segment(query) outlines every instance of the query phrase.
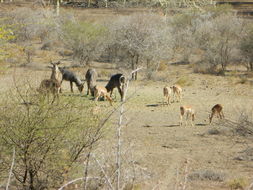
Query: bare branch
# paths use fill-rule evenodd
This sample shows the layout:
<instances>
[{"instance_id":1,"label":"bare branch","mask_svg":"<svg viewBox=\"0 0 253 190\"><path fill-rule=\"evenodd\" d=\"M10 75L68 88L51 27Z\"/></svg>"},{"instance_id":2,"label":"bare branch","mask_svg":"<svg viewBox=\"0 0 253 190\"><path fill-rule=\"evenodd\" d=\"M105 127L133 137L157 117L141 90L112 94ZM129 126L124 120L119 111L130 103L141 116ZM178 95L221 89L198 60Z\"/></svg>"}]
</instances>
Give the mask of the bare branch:
<instances>
[{"instance_id":1,"label":"bare branch","mask_svg":"<svg viewBox=\"0 0 253 190\"><path fill-rule=\"evenodd\" d=\"M110 189L114 190L112 189L114 189L110 181L110 180L106 174L105 171L100 163L96 158L94 155L92 155L94 159L100 168L103 173L108 185L109 185Z\"/></svg>"},{"instance_id":2,"label":"bare branch","mask_svg":"<svg viewBox=\"0 0 253 190\"><path fill-rule=\"evenodd\" d=\"M13 149L13 153L12 162L10 170L8 179L6 187L6 190L10 189L9 188L10 180L11 180L12 172L15 162L15 146Z\"/></svg>"},{"instance_id":3,"label":"bare branch","mask_svg":"<svg viewBox=\"0 0 253 190\"><path fill-rule=\"evenodd\" d=\"M78 178L70 181L59 188L58 190L62 190L67 186L71 184L77 182L75 181L84 180L84 177L81 178ZM97 180L102 178L98 177L87 177L87 179L97 179Z\"/></svg>"}]
</instances>

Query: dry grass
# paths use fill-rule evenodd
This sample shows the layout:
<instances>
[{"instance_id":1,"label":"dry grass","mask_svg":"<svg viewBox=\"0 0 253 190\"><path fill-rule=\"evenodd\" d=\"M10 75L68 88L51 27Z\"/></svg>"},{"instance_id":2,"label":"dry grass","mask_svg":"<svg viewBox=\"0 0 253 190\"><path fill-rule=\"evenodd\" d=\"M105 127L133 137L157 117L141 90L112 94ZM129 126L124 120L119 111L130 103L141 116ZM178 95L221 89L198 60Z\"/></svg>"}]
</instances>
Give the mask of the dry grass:
<instances>
[{"instance_id":1,"label":"dry grass","mask_svg":"<svg viewBox=\"0 0 253 190\"><path fill-rule=\"evenodd\" d=\"M237 190L241 189L239 190L244 190L248 185L249 184L247 179L243 178L236 178L238 179L234 179L227 182L228 186L231 190Z\"/></svg>"},{"instance_id":2,"label":"dry grass","mask_svg":"<svg viewBox=\"0 0 253 190\"><path fill-rule=\"evenodd\" d=\"M190 176L188 176L190 180L205 180L216 181L221 182L225 180L225 174L223 173L210 170L199 170L194 172L190 174L188 175Z\"/></svg>"},{"instance_id":3,"label":"dry grass","mask_svg":"<svg viewBox=\"0 0 253 190\"><path fill-rule=\"evenodd\" d=\"M134 146L132 147L134 159L138 161L138 167L145 168L151 172L149 180L140 182L131 189L151 189L158 183L157 189L163 190L172 189L170 185L174 182L177 167L184 159L188 157L192 160L191 167L191 171L197 171L190 174L192 179L189 189L195 190L210 189L215 190L222 189L224 185L222 182L225 176L221 173L232 174L225 177L228 179L242 176L252 179L253 164L251 160L246 159L238 164L238 160L230 159L246 148L243 143L253 147L252 141L243 136L231 137L223 133L222 126L218 128L209 125L207 121L208 113L213 105L217 103L224 105L226 118L235 118L238 114L238 107L251 108L253 104L253 93L246 83L235 84L230 82L228 77L205 75L198 73L192 73L192 69L187 66L181 66L166 65L162 63L160 70L155 76L153 81L142 80L145 74L140 73L140 81L130 83L129 95L134 94L133 98L126 104L126 125L123 129L123 143L130 141ZM34 61L39 68L34 66L25 68L19 68L15 70L12 68L0 76L1 92L5 91L13 87L13 77L14 73L23 81L29 80L34 86L38 86L40 80L50 77L50 71L47 67L50 59L55 60L64 59L64 66L69 66L75 63L71 60L61 57L57 52L40 50L41 44L39 44L35 56ZM174 103L170 106L162 106L163 97L162 88L169 83L182 85L185 90L182 103ZM190 104L196 108L196 127L178 127L179 115L179 106L182 104ZM104 10L101 12L98 10L70 10L83 19L99 22L103 22L106 18L112 18L116 13L111 10ZM108 80L110 75L117 71L113 65L106 63L93 63L99 74L99 79ZM69 96L75 101L79 101L84 104L93 100L83 94L81 97L74 86L74 96L69 91L69 82L63 82L64 98ZM95 114L105 113L108 108L108 102L103 101L99 101L97 107L93 110ZM87 68L71 68L83 78ZM105 135L109 143L114 140L113 131L109 130ZM102 154L106 152L106 140L98 148L98 152ZM116 100L114 107L119 104L119 94L115 88ZM116 119L109 126L114 129ZM99 81L98 84L105 85L107 81ZM204 187L200 184L202 180L207 182ZM216 168L211 170L206 170L201 168ZM208 184L215 180L214 184L210 185ZM232 77L237 77L238 72ZM203 136L199 134L209 134ZM39 71L41 67L43 71Z\"/></svg>"}]
</instances>

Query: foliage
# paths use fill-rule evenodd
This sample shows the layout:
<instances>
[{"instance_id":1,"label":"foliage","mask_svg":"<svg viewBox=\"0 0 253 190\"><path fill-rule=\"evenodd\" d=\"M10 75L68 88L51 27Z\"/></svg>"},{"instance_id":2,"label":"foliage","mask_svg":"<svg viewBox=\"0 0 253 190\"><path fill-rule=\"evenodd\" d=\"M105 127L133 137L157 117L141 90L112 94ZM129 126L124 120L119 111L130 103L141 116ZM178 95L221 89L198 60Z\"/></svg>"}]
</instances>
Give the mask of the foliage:
<instances>
[{"instance_id":1,"label":"foliage","mask_svg":"<svg viewBox=\"0 0 253 190\"><path fill-rule=\"evenodd\" d=\"M240 45L240 49L243 55L246 59L245 60L247 69L251 71L253 71L253 25L250 25L247 30L247 33L241 41Z\"/></svg>"},{"instance_id":2,"label":"foliage","mask_svg":"<svg viewBox=\"0 0 253 190\"><path fill-rule=\"evenodd\" d=\"M141 63L146 63L147 72L153 72L158 70L160 61L169 57L170 55L170 32L166 26L164 20L160 17L154 14L139 14L141 13L128 16L122 17L117 20L111 24L108 28L110 28L111 47L115 47L116 55L119 61L123 59L125 61L120 61L121 65L120 66L124 66L129 67L133 70L137 68ZM132 77L137 78L137 73Z\"/></svg>"},{"instance_id":3,"label":"foliage","mask_svg":"<svg viewBox=\"0 0 253 190\"><path fill-rule=\"evenodd\" d=\"M213 18L212 17L204 22L199 23L195 35L195 43L196 47L202 51L202 58L201 62L209 65L207 69L218 73L220 69L224 73L228 64L236 58L232 57L235 55L234 52L237 47L238 49L238 40L242 31L242 21L238 18L232 15L228 14L227 15L223 15Z\"/></svg>"},{"instance_id":4,"label":"foliage","mask_svg":"<svg viewBox=\"0 0 253 190\"><path fill-rule=\"evenodd\" d=\"M188 176L190 180L202 180L219 181L224 181L225 177L225 174L223 173L218 172L211 170L199 170L197 171L196 171L192 173Z\"/></svg>"},{"instance_id":5,"label":"foliage","mask_svg":"<svg viewBox=\"0 0 253 190\"><path fill-rule=\"evenodd\" d=\"M10 26L5 24L0 21L0 74L6 70L6 67L4 63L3 62L4 59L10 56L10 48L9 50L10 44L8 42L15 39L15 35L14 35Z\"/></svg>"},{"instance_id":6,"label":"foliage","mask_svg":"<svg viewBox=\"0 0 253 190\"><path fill-rule=\"evenodd\" d=\"M26 86L26 88L16 88L16 91L9 94L1 104L0 116L1 120L0 125L1 163L0 170L8 171L10 163L11 152L14 147L16 151L15 164L13 171L16 181L20 189L32 189L56 188L64 181L68 174L79 160L80 156L88 150L93 149L97 141L101 138L102 132L102 128L98 124L98 117L93 115L91 111L92 107L90 104L80 105L79 101L74 101L72 98L66 99L58 105L53 104L49 104L39 98L30 87Z\"/></svg>"},{"instance_id":7,"label":"foliage","mask_svg":"<svg viewBox=\"0 0 253 190\"><path fill-rule=\"evenodd\" d=\"M229 186L231 190L241 189L245 189L248 184L248 181L244 178L236 178L238 179L234 179L228 182L228 186Z\"/></svg>"},{"instance_id":8,"label":"foliage","mask_svg":"<svg viewBox=\"0 0 253 190\"><path fill-rule=\"evenodd\" d=\"M64 41L64 43L66 47L71 49L74 53L73 57L79 60L80 64L84 63L88 64L93 60L99 57L104 49L104 43L103 45L104 38L106 35L107 31L105 27L98 25L79 21L81 22L67 22L63 27L63 35L62 37Z\"/></svg>"}]
</instances>

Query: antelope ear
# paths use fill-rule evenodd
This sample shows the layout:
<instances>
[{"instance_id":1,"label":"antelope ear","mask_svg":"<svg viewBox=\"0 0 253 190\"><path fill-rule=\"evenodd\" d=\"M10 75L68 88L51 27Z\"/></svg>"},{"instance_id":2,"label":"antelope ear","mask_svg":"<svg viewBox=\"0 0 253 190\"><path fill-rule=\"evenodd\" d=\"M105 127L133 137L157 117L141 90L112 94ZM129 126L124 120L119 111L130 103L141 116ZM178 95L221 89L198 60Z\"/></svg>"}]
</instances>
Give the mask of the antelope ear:
<instances>
[{"instance_id":1,"label":"antelope ear","mask_svg":"<svg viewBox=\"0 0 253 190\"><path fill-rule=\"evenodd\" d=\"M62 63L60 62L59 60L56 64L58 65Z\"/></svg>"}]
</instances>

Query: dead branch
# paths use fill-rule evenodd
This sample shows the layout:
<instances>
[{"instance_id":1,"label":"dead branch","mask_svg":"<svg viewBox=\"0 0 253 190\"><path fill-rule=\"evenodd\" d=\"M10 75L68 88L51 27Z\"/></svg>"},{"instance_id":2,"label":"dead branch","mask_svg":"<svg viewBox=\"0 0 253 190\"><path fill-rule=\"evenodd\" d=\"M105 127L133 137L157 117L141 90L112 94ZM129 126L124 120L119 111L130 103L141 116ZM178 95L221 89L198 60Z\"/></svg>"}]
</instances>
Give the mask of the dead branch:
<instances>
[{"instance_id":1,"label":"dead branch","mask_svg":"<svg viewBox=\"0 0 253 190\"><path fill-rule=\"evenodd\" d=\"M65 184L58 189L58 190L62 190L67 186L71 184L77 182L75 181L84 180L84 177L80 178L78 178L70 181ZM87 177L87 179L96 179L97 180L102 178L99 177Z\"/></svg>"},{"instance_id":2,"label":"dead branch","mask_svg":"<svg viewBox=\"0 0 253 190\"><path fill-rule=\"evenodd\" d=\"M14 166L15 160L15 148L13 148L13 153L12 162L10 170L8 179L6 187L6 190L10 189L9 188L10 180L11 180L12 172Z\"/></svg>"}]
</instances>

